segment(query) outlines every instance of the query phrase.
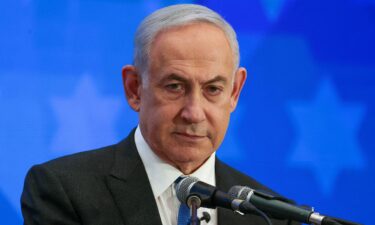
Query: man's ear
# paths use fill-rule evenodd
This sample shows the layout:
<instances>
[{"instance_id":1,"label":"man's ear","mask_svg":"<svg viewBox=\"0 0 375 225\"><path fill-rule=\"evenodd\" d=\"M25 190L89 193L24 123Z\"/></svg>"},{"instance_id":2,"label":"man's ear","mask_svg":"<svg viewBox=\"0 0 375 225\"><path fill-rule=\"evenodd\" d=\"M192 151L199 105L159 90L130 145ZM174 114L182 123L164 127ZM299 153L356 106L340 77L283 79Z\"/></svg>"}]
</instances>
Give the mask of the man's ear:
<instances>
[{"instance_id":1,"label":"man's ear","mask_svg":"<svg viewBox=\"0 0 375 225\"><path fill-rule=\"evenodd\" d=\"M139 112L140 108L141 92L141 78L137 71L135 67L131 65L127 65L122 68L122 73L123 85L126 96L128 103L133 110L137 112Z\"/></svg>"},{"instance_id":2,"label":"man's ear","mask_svg":"<svg viewBox=\"0 0 375 225\"><path fill-rule=\"evenodd\" d=\"M247 72L245 68L243 67L239 67L241 68L238 68L235 74L232 92L231 95L231 103L230 108L231 106L231 111L232 113L235 109L237 105L239 97L247 76Z\"/></svg>"}]
</instances>

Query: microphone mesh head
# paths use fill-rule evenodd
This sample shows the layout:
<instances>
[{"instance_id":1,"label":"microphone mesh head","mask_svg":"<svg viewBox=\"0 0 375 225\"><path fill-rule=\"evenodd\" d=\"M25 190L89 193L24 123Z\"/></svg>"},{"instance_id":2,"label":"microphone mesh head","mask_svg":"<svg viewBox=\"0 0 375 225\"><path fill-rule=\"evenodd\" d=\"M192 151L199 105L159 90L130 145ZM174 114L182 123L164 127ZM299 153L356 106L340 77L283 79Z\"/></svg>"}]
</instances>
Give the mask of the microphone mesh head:
<instances>
[{"instance_id":1,"label":"microphone mesh head","mask_svg":"<svg viewBox=\"0 0 375 225\"><path fill-rule=\"evenodd\" d=\"M199 179L195 177L185 177L176 184L176 195L180 202L186 204L186 201L190 193L191 184L192 186L194 183L199 181Z\"/></svg>"},{"instance_id":2,"label":"microphone mesh head","mask_svg":"<svg viewBox=\"0 0 375 225\"><path fill-rule=\"evenodd\" d=\"M252 190L251 188L244 186L233 186L228 192L229 195L234 198L242 200L246 200L246 199L248 195Z\"/></svg>"}]
</instances>

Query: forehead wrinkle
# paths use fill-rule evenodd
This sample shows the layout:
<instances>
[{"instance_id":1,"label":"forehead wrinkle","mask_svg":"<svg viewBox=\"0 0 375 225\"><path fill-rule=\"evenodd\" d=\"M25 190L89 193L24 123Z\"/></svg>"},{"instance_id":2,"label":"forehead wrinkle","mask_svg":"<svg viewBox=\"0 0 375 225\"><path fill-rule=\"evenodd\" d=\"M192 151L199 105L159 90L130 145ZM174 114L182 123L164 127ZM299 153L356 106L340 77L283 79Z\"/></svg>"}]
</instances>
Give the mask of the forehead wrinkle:
<instances>
[{"instance_id":1,"label":"forehead wrinkle","mask_svg":"<svg viewBox=\"0 0 375 225\"><path fill-rule=\"evenodd\" d=\"M152 62L159 62L157 63L151 63L150 68L160 68L164 70L166 68L170 68L178 70L197 70L218 67L219 62L221 67L224 64L232 67L232 61L224 58L224 56L218 60L218 58L212 55L210 56L207 55L201 56L198 52L190 53L190 56L185 53L189 51L182 51L180 55L180 53L174 54L167 50L163 51L159 51L158 56L154 55ZM174 50L178 50L173 48L173 52L176 53Z\"/></svg>"}]
</instances>

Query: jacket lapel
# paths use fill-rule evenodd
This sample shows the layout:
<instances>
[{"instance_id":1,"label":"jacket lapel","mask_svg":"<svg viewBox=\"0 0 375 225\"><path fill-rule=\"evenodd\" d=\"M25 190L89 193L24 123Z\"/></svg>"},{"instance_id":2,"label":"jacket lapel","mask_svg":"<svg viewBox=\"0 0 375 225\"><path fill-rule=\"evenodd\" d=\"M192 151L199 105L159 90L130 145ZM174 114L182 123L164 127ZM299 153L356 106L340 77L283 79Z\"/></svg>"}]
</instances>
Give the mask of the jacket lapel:
<instances>
[{"instance_id":1,"label":"jacket lapel","mask_svg":"<svg viewBox=\"0 0 375 225\"><path fill-rule=\"evenodd\" d=\"M114 164L110 175L108 176L106 181L109 189L116 203L125 224L130 225L162 225L155 199L144 167L135 145L134 140L134 129L133 132L123 141L118 144L115 154Z\"/></svg>"}]
</instances>

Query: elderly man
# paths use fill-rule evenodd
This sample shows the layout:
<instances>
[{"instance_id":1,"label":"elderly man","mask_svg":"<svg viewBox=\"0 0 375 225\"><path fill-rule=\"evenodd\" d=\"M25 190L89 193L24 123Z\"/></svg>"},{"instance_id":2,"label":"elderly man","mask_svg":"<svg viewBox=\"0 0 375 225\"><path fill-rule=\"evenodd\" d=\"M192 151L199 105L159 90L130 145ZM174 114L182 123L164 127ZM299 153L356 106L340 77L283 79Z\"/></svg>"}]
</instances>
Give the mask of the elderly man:
<instances>
[{"instance_id":1,"label":"elderly man","mask_svg":"<svg viewBox=\"0 0 375 225\"><path fill-rule=\"evenodd\" d=\"M239 51L235 33L229 24L216 13L203 6L186 4L167 7L153 13L142 22L136 33L134 63L123 67L123 83L128 103L132 109L139 113L139 126L131 132L126 139L115 145L58 159L33 167L27 175L21 201L25 224L73 225L78 224L114 225L118 224L137 225L176 225L179 217L180 204L176 197L174 182L182 175L191 175L224 191L235 185L244 185L259 189L267 189L252 179L229 167L215 157L215 152L223 140L228 126L230 115L235 109L246 78L246 69L238 67L239 61ZM204 210L212 216L208 224L265 224L264 220L254 215L242 216L225 209L209 209L199 208L199 216ZM273 220L274 224L287 224L288 221Z\"/></svg>"}]
</instances>

